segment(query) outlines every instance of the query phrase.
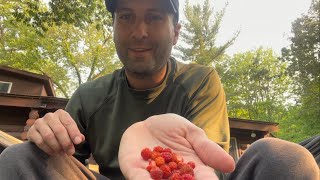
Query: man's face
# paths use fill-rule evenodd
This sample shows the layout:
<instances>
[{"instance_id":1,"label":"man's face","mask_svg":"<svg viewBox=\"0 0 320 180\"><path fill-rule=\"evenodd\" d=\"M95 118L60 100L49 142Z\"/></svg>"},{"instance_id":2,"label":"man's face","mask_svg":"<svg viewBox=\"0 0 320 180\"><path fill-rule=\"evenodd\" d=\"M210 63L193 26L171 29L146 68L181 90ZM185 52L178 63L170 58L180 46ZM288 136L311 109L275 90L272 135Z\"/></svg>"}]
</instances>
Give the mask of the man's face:
<instances>
[{"instance_id":1,"label":"man's face","mask_svg":"<svg viewBox=\"0 0 320 180\"><path fill-rule=\"evenodd\" d=\"M134 73L146 75L153 74L165 66L170 57L172 47L177 42L180 29L180 24L173 25L173 15L166 12L163 4L165 0L118 0L118 4L115 12L113 29L114 27L114 41L118 55L126 70Z\"/></svg>"}]
</instances>

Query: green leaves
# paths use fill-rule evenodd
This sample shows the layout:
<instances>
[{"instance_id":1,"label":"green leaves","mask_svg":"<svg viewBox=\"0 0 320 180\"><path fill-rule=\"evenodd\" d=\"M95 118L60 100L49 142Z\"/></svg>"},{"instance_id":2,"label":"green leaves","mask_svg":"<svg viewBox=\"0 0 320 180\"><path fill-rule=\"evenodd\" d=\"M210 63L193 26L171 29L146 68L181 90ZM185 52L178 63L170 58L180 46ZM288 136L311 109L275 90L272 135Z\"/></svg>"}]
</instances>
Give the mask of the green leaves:
<instances>
[{"instance_id":1,"label":"green leaves","mask_svg":"<svg viewBox=\"0 0 320 180\"><path fill-rule=\"evenodd\" d=\"M115 49L112 39L111 24L112 20L106 11L103 2L99 1L84 0L78 1L66 1L54 0L49 3L50 7L33 0L27 0L23 2L11 0L0 4L1 11L0 14L0 63L13 67L33 72L47 75L52 79L58 95L62 96L69 97L78 86L82 83L95 79L112 71L116 68L120 67L120 62L115 58Z\"/></svg>"},{"instance_id":2,"label":"green leaves","mask_svg":"<svg viewBox=\"0 0 320 180\"><path fill-rule=\"evenodd\" d=\"M248 119L254 119L275 122L282 117L278 117L278 110L283 109L286 101L285 93L287 93L290 81L285 72L286 68L286 64L278 60L276 56L271 49L264 49L260 48L256 50L237 54L232 57L226 57L223 64L220 68L220 73L227 96L229 116Z\"/></svg>"},{"instance_id":3,"label":"green leaves","mask_svg":"<svg viewBox=\"0 0 320 180\"><path fill-rule=\"evenodd\" d=\"M292 112L289 117L287 123L282 126L292 134L290 137L284 133L280 136L291 138L295 141L301 140L305 137L309 137L320 133L320 65L320 23L319 19L320 7L320 0L315 1L313 1L308 13L303 15L292 23L292 32L291 43L289 46L282 49L282 55L281 59L289 64L287 71L287 74L294 80L294 84L292 86L293 91L296 95L296 106L292 108ZM294 128L291 124L295 124Z\"/></svg>"}]
</instances>

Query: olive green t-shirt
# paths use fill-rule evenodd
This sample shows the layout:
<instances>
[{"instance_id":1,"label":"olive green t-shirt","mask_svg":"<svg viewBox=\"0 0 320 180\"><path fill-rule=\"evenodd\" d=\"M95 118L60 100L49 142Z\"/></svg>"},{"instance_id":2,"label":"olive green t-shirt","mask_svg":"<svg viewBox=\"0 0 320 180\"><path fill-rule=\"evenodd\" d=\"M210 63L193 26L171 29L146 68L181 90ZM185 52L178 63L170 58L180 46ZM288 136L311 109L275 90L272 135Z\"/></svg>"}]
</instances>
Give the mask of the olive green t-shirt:
<instances>
[{"instance_id":1,"label":"olive green t-shirt","mask_svg":"<svg viewBox=\"0 0 320 180\"><path fill-rule=\"evenodd\" d=\"M135 90L129 87L126 78L125 73L123 68L98 79L81 85L75 92L67 105L66 109L76 122L80 130L86 136L86 141L77 147L75 156L82 162L89 157L91 152L99 167L100 173L112 179L117 179L116 176L120 173L117 155L122 134L131 125L139 121L144 120L153 115L168 113L174 113L184 117L203 129L209 138L228 151L229 145L229 125L226 108L225 95L219 77L213 68L192 64L184 64L171 58L168 64L168 69L165 79L159 87L142 91Z\"/></svg>"}]
</instances>

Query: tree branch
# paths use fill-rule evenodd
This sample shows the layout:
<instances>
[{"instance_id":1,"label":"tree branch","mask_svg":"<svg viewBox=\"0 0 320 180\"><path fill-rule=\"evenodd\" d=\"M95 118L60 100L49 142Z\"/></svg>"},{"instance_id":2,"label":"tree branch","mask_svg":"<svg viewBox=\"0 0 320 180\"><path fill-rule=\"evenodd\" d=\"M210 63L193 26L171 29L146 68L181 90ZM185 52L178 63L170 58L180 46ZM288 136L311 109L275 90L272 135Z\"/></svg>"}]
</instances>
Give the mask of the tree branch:
<instances>
[{"instance_id":1,"label":"tree branch","mask_svg":"<svg viewBox=\"0 0 320 180\"><path fill-rule=\"evenodd\" d=\"M43 75L48 76L57 87L63 94L65 97L65 98L69 98L69 96L66 91L60 83L51 78L48 74L41 70L39 70Z\"/></svg>"}]
</instances>

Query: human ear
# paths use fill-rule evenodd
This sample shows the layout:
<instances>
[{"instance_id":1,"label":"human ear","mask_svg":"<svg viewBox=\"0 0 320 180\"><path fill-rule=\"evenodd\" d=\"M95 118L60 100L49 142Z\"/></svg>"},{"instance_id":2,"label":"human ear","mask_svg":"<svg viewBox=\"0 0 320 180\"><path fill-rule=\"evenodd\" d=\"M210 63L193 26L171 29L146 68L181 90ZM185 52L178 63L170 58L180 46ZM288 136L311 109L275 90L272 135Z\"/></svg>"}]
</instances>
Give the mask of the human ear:
<instances>
[{"instance_id":1,"label":"human ear","mask_svg":"<svg viewBox=\"0 0 320 180\"><path fill-rule=\"evenodd\" d=\"M174 25L174 36L173 45L176 45L177 42L179 37L181 26L181 25L182 24L178 23Z\"/></svg>"}]
</instances>

